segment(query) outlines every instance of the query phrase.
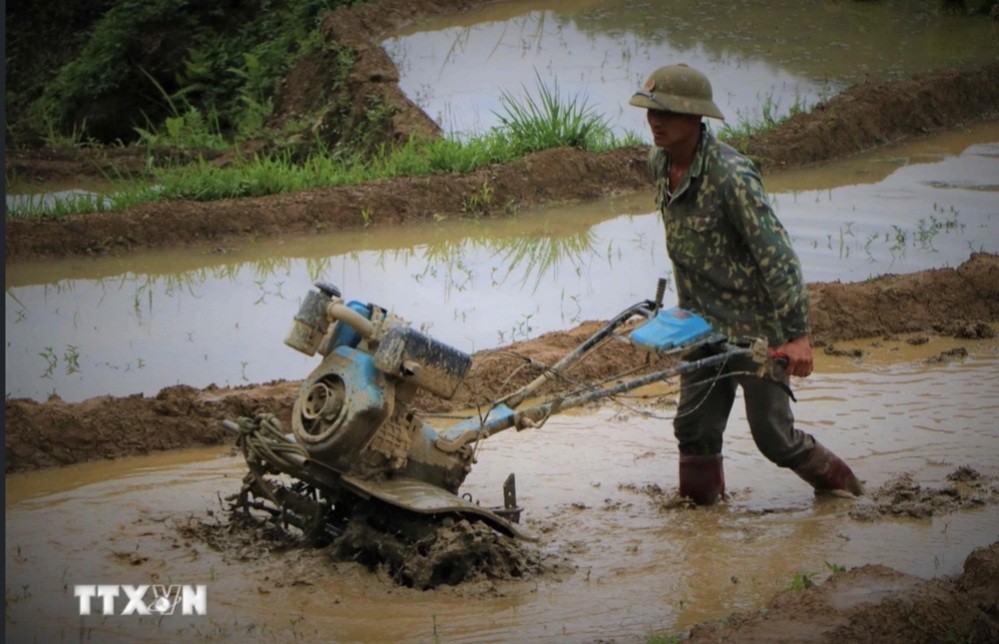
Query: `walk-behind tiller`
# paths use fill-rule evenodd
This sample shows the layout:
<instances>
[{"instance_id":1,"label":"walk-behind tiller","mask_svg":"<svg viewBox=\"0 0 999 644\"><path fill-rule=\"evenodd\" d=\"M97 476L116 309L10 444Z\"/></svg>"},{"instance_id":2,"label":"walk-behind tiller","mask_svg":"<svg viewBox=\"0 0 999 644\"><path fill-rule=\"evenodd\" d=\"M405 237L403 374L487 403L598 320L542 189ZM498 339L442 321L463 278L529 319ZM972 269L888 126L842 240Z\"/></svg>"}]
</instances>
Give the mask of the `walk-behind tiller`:
<instances>
[{"instance_id":1,"label":"walk-behind tiller","mask_svg":"<svg viewBox=\"0 0 999 644\"><path fill-rule=\"evenodd\" d=\"M662 310L664 280L660 280L656 298L629 306L578 347L525 386L492 402L485 412L464 419L443 431L434 430L411 404L420 388L448 400L454 395L471 367L471 356L419 332L397 316L376 305L343 300L337 287L321 282L305 298L284 343L312 357L318 352L324 359L305 379L293 407L292 434L286 434L275 417L264 414L223 424L238 433L238 442L250 467L238 500L241 506L267 512L282 523L295 526L316 543L331 542L362 507L364 516L381 515L405 522L451 517L482 521L503 534L531 539L518 524L522 509L517 504L512 473L503 486L504 506L487 509L459 495L459 489L472 467L477 443L503 430L536 427L553 414L740 356L751 356L764 372L768 363L766 345L759 341L746 346L730 344L701 317L677 308ZM678 356L669 368L551 395L523 406L542 386L611 338L624 339L644 351ZM690 361L679 357L713 344L710 357ZM615 331L636 318L646 320L624 337Z\"/></svg>"}]
</instances>

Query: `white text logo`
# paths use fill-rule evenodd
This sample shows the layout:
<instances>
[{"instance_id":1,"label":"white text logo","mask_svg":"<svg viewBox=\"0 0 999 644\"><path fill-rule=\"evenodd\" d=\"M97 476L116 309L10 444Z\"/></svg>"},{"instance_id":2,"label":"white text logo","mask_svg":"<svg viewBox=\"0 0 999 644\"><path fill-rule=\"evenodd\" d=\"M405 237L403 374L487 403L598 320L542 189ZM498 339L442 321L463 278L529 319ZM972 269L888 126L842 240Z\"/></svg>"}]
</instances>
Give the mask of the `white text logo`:
<instances>
[{"instance_id":1,"label":"white text logo","mask_svg":"<svg viewBox=\"0 0 999 644\"><path fill-rule=\"evenodd\" d=\"M207 589L205 585L75 585L74 594L79 600L79 615L93 615L95 602L100 615L106 616L119 615L173 615L179 606L179 615L207 615Z\"/></svg>"}]
</instances>

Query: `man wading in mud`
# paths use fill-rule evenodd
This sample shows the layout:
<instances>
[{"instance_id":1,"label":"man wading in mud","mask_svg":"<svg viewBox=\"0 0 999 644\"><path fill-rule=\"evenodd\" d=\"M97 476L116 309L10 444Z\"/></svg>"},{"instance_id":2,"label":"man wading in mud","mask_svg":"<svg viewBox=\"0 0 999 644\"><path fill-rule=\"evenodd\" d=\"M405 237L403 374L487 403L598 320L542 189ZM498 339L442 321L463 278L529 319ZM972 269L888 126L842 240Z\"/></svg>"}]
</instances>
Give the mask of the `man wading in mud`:
<instances>
[{"instance_id":1,"label":"man wading in mud","mask_svg":"<svg viewBox=\"0 0 999 644\"><path fill-rule=\"evenodd\" d=\"M808 377L813 363L809 334L808 299L799 262L787 234L773 212L754 163L720 141L702 124L702 117L724 118L713 101L711 84L702 73L683 64L658 68L629 102L645 110L654 140L650 161L681 307L699 314L730 339L766 337L772 352L788 357L787 369L776 368L775 377L786 385L790 375ZM721 441L738 385L742 387L751 434L762 453L778 466L789 468L818 490L863 495L863 487L846 463L808 435L794 427L789 396L782 388L755 375L758 367L747 357L680 376L680 399L673 425L679 448L679 493L700 505L712 504L725 494Z\"/></svg>"}]
</instances>

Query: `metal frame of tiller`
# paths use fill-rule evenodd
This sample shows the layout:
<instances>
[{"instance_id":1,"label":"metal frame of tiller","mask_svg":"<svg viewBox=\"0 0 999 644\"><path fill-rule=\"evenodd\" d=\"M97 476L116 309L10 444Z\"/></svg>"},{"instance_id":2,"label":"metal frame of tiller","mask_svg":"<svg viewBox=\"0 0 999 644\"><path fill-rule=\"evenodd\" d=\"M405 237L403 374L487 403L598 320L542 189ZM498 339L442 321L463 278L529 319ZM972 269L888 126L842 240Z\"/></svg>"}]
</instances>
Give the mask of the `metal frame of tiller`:
<instances>
[{"instance_id":1,"label":"metal frame of tiller","mask_svg":"<svg viewBox=\"0 0 999 644\"><path fill-rule=\"evenodd\" d=\"M484 508L457 491L474 462L474 447L482 440L509 428L523 429L539 426L554 414L739 357L751 357L764 374L769 361L764 340L745 345L731 344L700 317L677 308L666 310L661 306L666 280L659 280L655 299L631 305L530 383L494 402L484 414L471 416L438 433L408 407L417 389L425 389L449 399L466 376L471 358L410 328L403 320L373 305L345 304L337 288L321 282L304 302L285 343L312 356L318 348L327 358L304 382L293 414L293 434L285 434L278 420L269 414L222 424L239 435L239 444L250 467L239 501L246 507L264 510L314 536L334 537L358 501L375 502L421 515L450 515L482 520L502 533L526 539L534 538L518 525L522 509L517 505L513 473L505 480L503 507ZM584 385L568 393L556 394L518 409L547 383L590 354L602 342L617 335L619 328L639 315L647 321L631 331L626 341L653 354L688 354L712 344L711 355L607 384ZM382 405L393 409L366 424L359 443L342 426L351 405L387 391L394 399ZM287 487L270 481L264 475L282 473L300 480ZM378 387L351 389L362 370ZM317 438L338 440L335 452L318 448Z\"/></svg>"}]
</instances>

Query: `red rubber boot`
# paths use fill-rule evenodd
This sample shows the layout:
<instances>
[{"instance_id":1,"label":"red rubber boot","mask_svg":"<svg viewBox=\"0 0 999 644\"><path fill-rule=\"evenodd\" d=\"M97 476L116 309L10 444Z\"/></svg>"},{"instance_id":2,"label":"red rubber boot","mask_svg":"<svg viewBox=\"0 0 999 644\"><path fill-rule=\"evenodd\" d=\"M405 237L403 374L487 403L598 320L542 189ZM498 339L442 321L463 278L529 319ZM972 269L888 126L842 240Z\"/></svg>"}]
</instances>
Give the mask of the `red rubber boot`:
<instances>
[{"instance_id":1,"label":"red rubber boot","mask_svg":"<svg viewBox=\"0 0 999 644\"><path fill-rule=\"evenodd\" d=\"M697 505L712 505L724 496L725 488L722 455L696 455L680 454L679 465L679 493L681 497L689 498Z\"/></svg>"},{"instance_id":2,"label":"red rubber boot","mask_svg":"<svg viewBox=\"0 0 999 644\"><path fill-rule=\"evenodd\" d=\"M802 463L792 468L795 473L815 488L816 493L825 492L842 495L862 496L865 492L864 487L854 474L849 466L840 458L816 441L813 449Z\"/></svg>"}]
</instances>

